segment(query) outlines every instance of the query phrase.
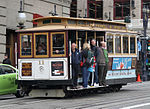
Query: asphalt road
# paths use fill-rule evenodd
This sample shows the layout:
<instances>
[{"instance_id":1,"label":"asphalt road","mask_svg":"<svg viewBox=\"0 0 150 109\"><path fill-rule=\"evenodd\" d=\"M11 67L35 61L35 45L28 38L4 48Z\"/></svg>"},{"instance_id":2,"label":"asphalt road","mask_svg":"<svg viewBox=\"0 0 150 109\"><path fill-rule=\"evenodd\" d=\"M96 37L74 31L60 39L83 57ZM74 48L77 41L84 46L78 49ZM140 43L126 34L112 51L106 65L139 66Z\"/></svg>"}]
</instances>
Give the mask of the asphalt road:
<instances>
[{"instance_id":1,"label":"asphalt road","mask_svg":"<svg viewBox=\"0 0 150 109\"><path fill-rule=\"evenodd\" d=\"M142 83L133 83L123 87L119 92L104 93L92 94L80 97L79 96L71 98L32 98L27 96L23 98L15 98L15 96L11 95L0 96L0 109L150 109L150 82L144 82Z\"/></svg>"}]
</instances>

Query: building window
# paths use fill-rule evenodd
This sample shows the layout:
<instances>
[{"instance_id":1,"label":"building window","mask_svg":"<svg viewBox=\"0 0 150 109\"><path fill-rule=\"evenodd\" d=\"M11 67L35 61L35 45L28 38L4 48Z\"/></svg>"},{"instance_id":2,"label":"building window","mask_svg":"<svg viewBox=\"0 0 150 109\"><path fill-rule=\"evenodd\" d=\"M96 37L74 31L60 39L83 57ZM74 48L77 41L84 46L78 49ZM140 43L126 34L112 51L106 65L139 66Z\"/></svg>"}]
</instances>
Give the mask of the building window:
<instances>
[{"instance_id":1,"label":"building window","mask_svg":"<svg viewBox=\"0 0 150 109\"><path fill-rule=\"evenodd\" d=\"M35 53L34 51L35 57L41 57L46 56L47 58L48 54L48 40L47 42L48 38L48 33L35 33L34 36L34 43Z\"/></svg>"},{"instance_id":2,"label":"building window","mask_svg":"<svg viewBox=\"0 0 150 109\"><path fill-rule=\"evenodd\" d=\"M51 56L53 57L54 56L59 57L67 55L66 54L65 38L65 33L59 32L61 33L57 32L59 33L55 32L57 33L52 33L51 36Z\"/></svg>"},{"instance_id":3,"label":"building window","mask_svg":"<svg viewBox=\"0 0 150 109\"><path fill-rule=\"evenodd\" d=\"M119 34L115 36L115 53L121 53L121 36Z\"/></svg>"},{"instance_id":4,"label":"building window","mask_svg":"<svg viewBox=\"0 0 150 109\"><path fill-rule=\"evenodd\" d=\"M135 53L135 37L130 37L130 53Z\"/></svg>"},{"instance_id":5,"label":"building window","mask_svg":"<svg viewBox=\"0 0 150 109\"><path fill-rule=\"evenodd\" d=\"M114 0L114 18L115 20L120 19L124 19L124 17L129 15L130 17L130 0Z\"/></svg>"},{"instance_id":6,"label":"building window","mask_svg":"<svg viewBox=\"0 0 150 109\"><path fill-rule=\"evenodd\" d=\"M92 0L88 0L88 9L87 7L88 11L87 9L88 15L89 18L93 18L102 19L103 17L103 1L99 0L100 1Z\"/></svg>"},{"instance_id":7,"label":"building window","mask_svg":"<svg viewBox=\"0 0 150 109\"><path fill-rule=\"evenodd\" d=\"M32 53L31 54L32 50L31 51L32 46L31 48L32 42L32 34L21 34L20 37L21 35L20 40L21 44L20 49L20 56L23 57L31 57Z\"/></svg>"},{"instance_id":8,"label":"building window","mask_svg":"<svg viewBox=\"0 0 150 109\"><path fill-rule=\"evenodd\" d=\"M142 6L144 7L145 6L149 8L150 10L150 0L142 0Z\"/></svg>"},{"instance_id":9,"label":"building window","mask_svg":"<svg viewBox=\"0 0 150 109\"><path fill-rule=\"evenodd\" d=\"M128 46L129 48L128 43L128 36L124 36L123 39L123 53L129 53L129 51Z\"/></svg>"},{"instance_id":10,"label":"building window","mask_svg":"<svg viewBox=\"0 0 150 109\"><path fill-rule=\"evenodd\" d=\"M77 17L77 0L72 0L71 5L70 13L70 17Z\"/></svg>"},{"instance_id":11,"label":"building window","mask_svg":"<svg viewBox=\"0 0 150 109\"><path fill-rule=\"evenodd\" d=\"M107 34L107 45L108 53L113 53L113 34Z\"/></svg>"}]
</instances>

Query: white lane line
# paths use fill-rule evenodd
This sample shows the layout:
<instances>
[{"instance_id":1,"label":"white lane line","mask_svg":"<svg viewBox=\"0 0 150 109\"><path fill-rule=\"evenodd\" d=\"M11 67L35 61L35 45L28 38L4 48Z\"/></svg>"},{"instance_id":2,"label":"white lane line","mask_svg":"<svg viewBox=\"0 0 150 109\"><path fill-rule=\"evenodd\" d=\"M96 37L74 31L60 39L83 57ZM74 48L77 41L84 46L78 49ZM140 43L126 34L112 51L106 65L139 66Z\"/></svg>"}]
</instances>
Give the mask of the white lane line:
<instances>
[{"instance_id":1,"label":"white lane line","mask_svg":"<svg viewBox=\"0 0 150 109\"><path fill-rule=\"evenodd\" d=\"M143 103L145 104L141 104L132 106L121 108L119 109L130 109L140 107L150 105L150 103Z\"/></svg>"}]
</instances>

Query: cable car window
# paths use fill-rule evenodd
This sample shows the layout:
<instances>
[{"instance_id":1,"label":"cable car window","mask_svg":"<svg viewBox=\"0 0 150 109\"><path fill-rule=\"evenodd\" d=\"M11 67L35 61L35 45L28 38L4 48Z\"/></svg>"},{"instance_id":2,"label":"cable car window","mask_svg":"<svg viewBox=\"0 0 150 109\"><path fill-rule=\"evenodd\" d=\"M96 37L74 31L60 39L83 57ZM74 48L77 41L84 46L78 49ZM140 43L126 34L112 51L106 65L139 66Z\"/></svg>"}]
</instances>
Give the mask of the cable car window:
<instances>
[{"instance_id":1,"label":"cable car window","mask_svg":"<svg viewBox=\"0 0 150 109\"><path fill-rule=\"evenodd\" d=\"M87 26L91 26L93 23L94 22L91 22L87 21L86 24Z\"/></svg>"},{"instance_id":2,"label":"cable car window","mask_svg":"<svg viewBox=\"0 0 150 109\"><path fill-rule=\"evenodd\" d=\"M123 37L123 53L129 53L128 50L129 45L128 44L128 37Z\"/></svg>"},{"instance_id":3,"label":"cable car window","mask_svg":"<svg viewBox=\"0 0 150 109\"><path fill-rule=\"evenodd\" d=\"M130 53L135 53L135 37L130 37Z\"/></svg>"},{"instance_id":4,"label":"cable car window","mask_svg":"<svg viewBox=\"0 0 150 109\"><path fill-rule=\"evenodd\" d=\"M81 25L85 25L85 21L78 21L78 24Z\"/></svg>"},{"instance_id":5,"label":"cable car window","mask_svg":"<svg viewBox=\"0 0 150 109\"><path fill-rule=\"evenodd\" d=\"M32 49L31 44L32 40L31 35L26 35L28 34L25 35L21 35L21 56L31 56L31 47Z\"/></svg>"},{"instance_id":6,"label":"cable car window","mask_svg":"<svg viewBox=\"0 0 150 109\"><path fill-rule=\"evenodd\" d=\"M52 55L58 56L59 54L60 56L65 55L65 38L64 40L65 36L64 38L64 33L55 33L57 34L52 34L52 38L51 36L52 40Z\"/></svg>"},{"instance_id":7,"label":"cable car window","mask_svg":"<svg viewBox=\"0 0 150 109\"><path fill-rule=\"evenodd\" d=\"M115 53L121 53L121 39L120 35L116 35L115 38Z\"/></svg>"},{"instance_id":8,"label":"cable car window","mask_svg":"<svg viewBox=\"0 0 150 109\"><path fill-rule=\"evenodd\" d=\"M47 45L47 34L41 34L43 33L39 34L41 33L38 34L38 32L35 36L35 43L36 51L36 55L47 55L47 50L48 52L47 48L48 50Z\"/></svg>"},{"instance_id":9,"label":"cable car window","mask_svg":"<svg viewBox=\"0 0 150 109\"><path fill-rule=\"evenodd\" d=\"M76 24L76 21L72 20L68 20L68 24Z\"/></svg>"},{"instance_id":10,"label":"cable car window","mask_svg":"<svg viewBox=\"0 0 150 109\"><path fill-rule=\"evenodd\" d=\"M52 19L52 23L61 23L61 19Z\"/></svg>"},{"instance_id":11,"label":"cable car window","mask_svg":"<svg viewBox=\"0 0 150 109\"><path fill-rule=\"evenodd\" d=\"M113 35L107 35L107 45L108 53L113 53Z\"/></svg>"},{"instance_id":12,"label":"cable car window","mask_svg":"<svg viewBox=\"0 0 150 109\"><path fill-rule=\"evenodd\" d=\"M45 21L44 19L43 24L47 24L51 22L51 20L49 19L46 20Z\"/></svg>"}]
</instances>

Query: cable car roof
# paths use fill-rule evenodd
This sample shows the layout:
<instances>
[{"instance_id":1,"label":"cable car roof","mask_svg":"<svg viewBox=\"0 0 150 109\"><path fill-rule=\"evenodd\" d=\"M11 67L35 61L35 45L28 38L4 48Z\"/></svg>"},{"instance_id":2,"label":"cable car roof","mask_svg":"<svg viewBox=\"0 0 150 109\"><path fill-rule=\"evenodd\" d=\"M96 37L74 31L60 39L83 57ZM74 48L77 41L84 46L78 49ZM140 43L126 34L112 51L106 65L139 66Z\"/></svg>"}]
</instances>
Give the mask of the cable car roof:
<instances>
[{"instance_id":1,"label":"cable car roof","mask_svg":"<svg viewBox=\"0 0 150 109\"><path fill-rule=\"evenodd\" d=\"M97 31L109 31L120 32L124 32L137 33L132 31L127 30L126 25L126 23L125 23L110 21L101 20L88 18L80 18L64 17L53 16L49 16L47 17L42 17L34 19L33 18L33 22L37 21L37 27L25 29L15 31L18 32L26 32L43 31L51 31L68 30L74 30ZM54 23L53 20L60 20L60 22L58 22ZM74 24L69 23L68 21L74 22ZM45 23L44 22L44 21L50 21Z\"/></svg>"},{"instance_id":2,"label":"cable car roof","mask_svg":"<svg viewBox=\"0 0 150 109\"><path fill-rule=\"evenodd\" d=\"M67 17L53 16L48 16L44 17L41 17L33 19L33 21L43 20L46 19L50 19L55 18L64 19L77 20L90 21L96 21L100 22L109 23L122 24L126 25L126 23L121 22L109 21L97 19L87 18L81 18Z\"/></svg>"},{"instance_id":3,"label":"cable car roof","mask_svg":"<svg viewBox=\"0 0 150 109\"><path fill-rule=\"evenodd\" d=\"M69 26L61 25L57 26L59 25L46 25L48 26L43 26L31 28L19 30L15 31L18 32L38 32L39 31L40 32L45 31L43 32L48 31L54 31L69 30L75 30L90 31L104 31L108 32L106 31L111 32L124 32L131 33L135 34L137 32L125 30L110 29L95 28L93 27L94 28L89 27L77 26L71 26L67 25Z\"/></svg>"}]
</instances>

